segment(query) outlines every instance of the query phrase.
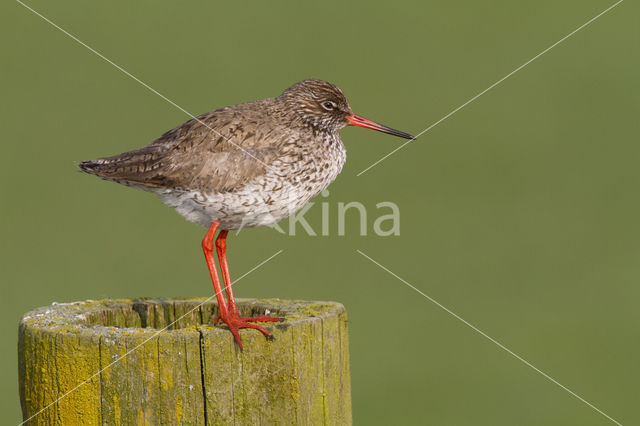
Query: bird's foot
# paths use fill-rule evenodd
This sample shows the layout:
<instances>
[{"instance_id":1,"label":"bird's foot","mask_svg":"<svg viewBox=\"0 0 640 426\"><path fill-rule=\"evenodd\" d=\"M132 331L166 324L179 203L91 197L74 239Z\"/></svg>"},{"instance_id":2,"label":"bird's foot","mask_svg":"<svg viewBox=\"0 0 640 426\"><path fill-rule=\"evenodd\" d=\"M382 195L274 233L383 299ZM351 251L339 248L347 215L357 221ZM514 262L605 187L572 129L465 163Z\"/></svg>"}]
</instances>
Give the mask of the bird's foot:
<instances>
[{"instance_id":1,"label":"bird's foot","mask_svg":"<svg viewBox=\"0 0 640 426\"><path fill-rule=\"evenodd\" d=\"M215 325L221 319L229 328L240 350L243 351L243 345L239 333L239 329L244 328L251 328L260 331L269 341L274 339L271 333L263 327L250 323L253 322L264 322L283 321L284 318L271 317L269 316L243 317L239 316L237 312L234 313L230 313L228 318L217 317L214 323Z\"/></svg>"}]
</instances>

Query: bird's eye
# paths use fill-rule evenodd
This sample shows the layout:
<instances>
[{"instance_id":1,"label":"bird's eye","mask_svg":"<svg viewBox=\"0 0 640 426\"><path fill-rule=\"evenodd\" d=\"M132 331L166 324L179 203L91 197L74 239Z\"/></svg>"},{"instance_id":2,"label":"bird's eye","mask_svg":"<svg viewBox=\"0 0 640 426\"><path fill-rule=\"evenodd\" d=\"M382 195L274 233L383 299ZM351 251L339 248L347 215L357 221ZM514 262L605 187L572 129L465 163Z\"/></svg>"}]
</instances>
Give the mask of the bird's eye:
<instances>
[{"instance_id":1,"label":"bird's eye","mask_svg":"<svg viewBox=\"0 0 640 426\"><path fill-rule=\"evenodd\" d=\"M325 110L330 111L336 108L337 106L338 105L334 102L330 101L326 101L322 103L322 106Z\"/></svg>"}]
</instances>

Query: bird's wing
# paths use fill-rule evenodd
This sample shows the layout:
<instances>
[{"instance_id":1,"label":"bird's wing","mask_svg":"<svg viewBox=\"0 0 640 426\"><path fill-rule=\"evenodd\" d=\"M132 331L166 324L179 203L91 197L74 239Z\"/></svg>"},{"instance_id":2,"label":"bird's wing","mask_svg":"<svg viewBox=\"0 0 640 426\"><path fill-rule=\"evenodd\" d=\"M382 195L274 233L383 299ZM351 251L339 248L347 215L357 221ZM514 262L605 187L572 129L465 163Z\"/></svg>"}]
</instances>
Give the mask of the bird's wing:
<instances>
[{"instance_id":1,"label":"bird's wing","mask_svg":"<svg viewBox=\"0 0 640 426\"><path fill-rule=\"evenodd\" d=\"M259 175L264 174L270 163L276 158L279 144L272 136L275 127L268 122L269 116L265 113L261 113L259 108L239 108L230 107L204 114L169 131L145 147L118 155L80 163L80 168L84 171L111 180L154 188L159 187L192 190L201 190L205 189L209 192L226 192L233 191Z\"/></svg>"}]
</instances>

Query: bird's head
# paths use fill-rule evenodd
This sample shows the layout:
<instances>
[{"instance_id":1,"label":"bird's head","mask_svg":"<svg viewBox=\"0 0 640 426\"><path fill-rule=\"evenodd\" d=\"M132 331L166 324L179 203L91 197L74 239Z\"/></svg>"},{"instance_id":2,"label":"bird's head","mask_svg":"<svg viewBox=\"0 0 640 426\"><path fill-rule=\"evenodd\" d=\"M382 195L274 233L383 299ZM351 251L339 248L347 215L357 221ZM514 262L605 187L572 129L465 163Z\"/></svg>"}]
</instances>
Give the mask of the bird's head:
<instances>
[{"instance_id":1,"label":"bird's head","mask_svg":"<svg viewBox=\"0 0 640 426\"><path fill-rule=\"evenodd\" d=\"M296 114L302 122L317 131L334 133L349 125L357 126L371 129L409 139L413 139L413 136L372 121L353 113L343 92L336 86L326 81L315 79L307 79L295 84L284 91L278 99L285 103Z\"/></svg>"}]
</instances>

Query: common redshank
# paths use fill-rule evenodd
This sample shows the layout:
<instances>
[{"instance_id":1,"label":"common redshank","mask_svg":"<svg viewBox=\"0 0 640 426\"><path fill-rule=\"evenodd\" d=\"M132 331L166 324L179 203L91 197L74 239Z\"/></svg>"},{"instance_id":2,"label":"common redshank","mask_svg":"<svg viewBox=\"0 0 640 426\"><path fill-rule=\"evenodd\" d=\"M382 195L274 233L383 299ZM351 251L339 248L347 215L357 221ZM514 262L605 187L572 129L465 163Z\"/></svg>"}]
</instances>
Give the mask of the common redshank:
<instances>
[{"instance_id":1,"label":"common redshank","mask_svg":"<svg viewBox=\"0 0 640 426\"><path fill-rule=\"evenodd\" d=\"M253 322L281 321L281 318L266 316L240 317L234 298L226 255L226 241L229 230L273 224L291 215L328 186L340 172L346 160L346 151L338 132L348 125L364 127L408 139L414 139L411 135L374 122L353 113L342 91L333 84L317 79L308 79L292 85L277 97L227 107L203 114L167 132L148 145L136 150L79 164L81 170L108 180L156 193L164 203L175 209L188 220L208 227L202 246L213 284L219 310L219 318L227 325L241 350L242 344L238 329L251 328L261 331L269 340L273 338L269 331ZM218 229L215 245L227 299L225 303L213 253L214 237Z\"/></svg>"}]
</instances>

